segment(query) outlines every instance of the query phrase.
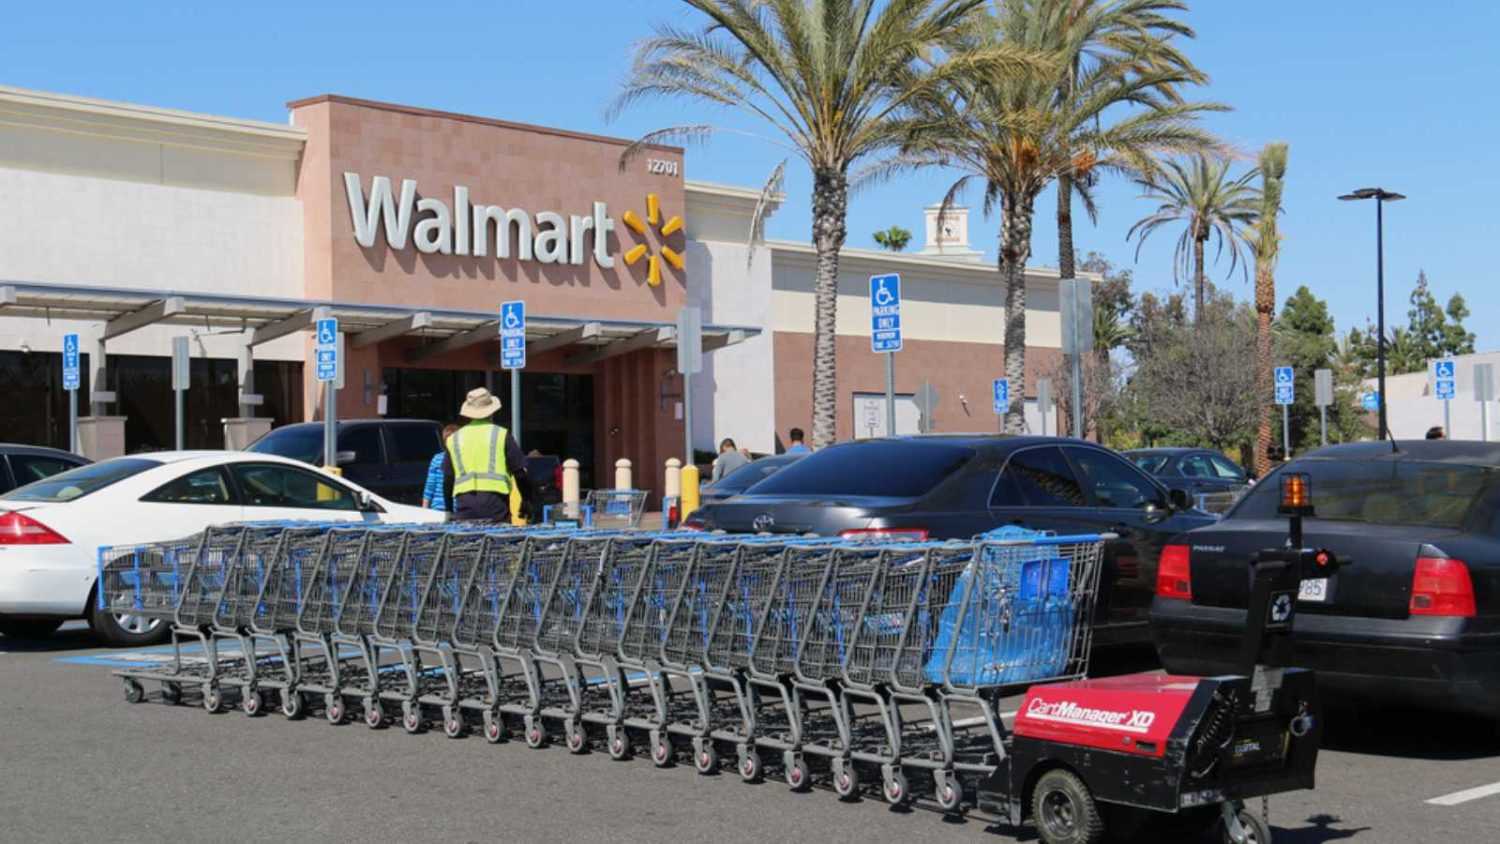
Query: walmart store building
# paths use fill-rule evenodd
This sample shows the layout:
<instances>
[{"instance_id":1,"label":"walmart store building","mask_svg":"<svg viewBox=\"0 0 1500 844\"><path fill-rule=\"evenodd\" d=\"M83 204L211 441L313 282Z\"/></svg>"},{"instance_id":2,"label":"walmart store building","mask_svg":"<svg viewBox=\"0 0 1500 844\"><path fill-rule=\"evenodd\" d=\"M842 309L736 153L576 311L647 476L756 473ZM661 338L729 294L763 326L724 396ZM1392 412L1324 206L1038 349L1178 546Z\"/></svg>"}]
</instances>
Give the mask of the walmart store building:
<instances>
[{"instance_id":1,"label":"walmart store building","mask_svg":"<svg viewBox=\"0 0 1500 844\"><path fill-rule=\"evenodd\" d=\"M689 181L681 148L654 146L621 169L622 139L327 95L291 102L287 126L0 87L0 441L68 446L68 394L61 390L62 335L80 333L85 372L78 398L83 446L93 457L170 447L173 439L170 351L173 337L188 337L193 357L187 409L189 447L233 447L273 425L320 418L321 395L312 377L311 320L336 316L345 335L345 382L337 397L339 418L386 416L450 419L471 387L487 384L508 403L510 374L498 368L497 304L521 298L528 309L527 367L521 377L523 449L575 457L598 479L621 456L636 461L638 485L658 489L661 466L683 443L683 382L675 367L675 316L685 304L703 308L706 366L693 380L693 442L706 451L725 435L760 453L777 451L788 427L810 428L814 255L808 243L747 241L758 190ZM925 380L939 390L936 431L996 431L988 394L1003 360L1000 274L968 247L967 218L926 209L926 246L903 255L846 248L841 266L838 320L839 438L883 435L884 364L869 348L867 277L893 271L903 274L905 348L897 364L898 430L917 427L911 396ZM1028 278L1028 391L1058 363L1056 273L1037 268Z\"/></svg>"}]
</instances>

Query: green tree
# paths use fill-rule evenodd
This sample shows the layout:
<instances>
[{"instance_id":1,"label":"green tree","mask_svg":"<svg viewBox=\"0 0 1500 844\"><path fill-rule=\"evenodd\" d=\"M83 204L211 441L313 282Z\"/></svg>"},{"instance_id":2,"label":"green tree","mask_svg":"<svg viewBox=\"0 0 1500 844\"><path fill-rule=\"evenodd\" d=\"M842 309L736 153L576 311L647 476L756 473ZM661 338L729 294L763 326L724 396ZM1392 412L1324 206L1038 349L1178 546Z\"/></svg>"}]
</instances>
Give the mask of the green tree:
<instances>
[{"instance_id":1,"label":"green tree","mask_svg":"<svg viewBox=\"0 0 1500 844\"><path fill-rule=\"evenodd\" d=\"M697 29L663 24L637 48L631 73L611 111L616 112L644 98L671 97L736 109L770 126L812 171L812 241L815 252L812 446L824 447L835 439L837 409L835 342L839 253L845 241L851 166L894 152L904 111L922 98L933 96L952 74L967 72L1003 79L1051 65L1046 59L1006 44L992 44L955 59L950 49L984 15L983 0L693 0L683 1L704 20ZM711 125L680 125L648 133L624 152L622 166L653 142L669 139L696 140L712 133ZM770 196L779 188L786 161L769 178L751 228L757 231Z\"/></svg>"},{"instance_id":2,"label":"green tree","mask_svg":"<svg viewBox=\"0 0 1500 844\"><path fill-rule=\"evenodd\" d=\"M1257 338L1255 359L1257 392L1260 404L1256 441L1253 455L1254 467L1258 476L1263 476L1271 470L1268 451L1271 442L1272 360L1272 326L1276 299L1275 276L1280 244L1279 218L1288 151L1286 143L1271 143L1260 152L1257 171L1260 177L1256 222L1246 232L1247 243L1255 260L1255 306L1257 321ZM1327 330L1332 331L1331 320Z\"/></svg>"},{"instance_id":3,"label":"green tree","mask_svg":"<svg viewBox=\"0 0 1500 844\"><path fill-rule=\"evenodd\" d=\"M1067 0L1005 0L977 37L982 50L1002 45L1065 58L1047 71L1025 75L988 73L980 66L954 78L950 96L925 98L911 121L903 145L907 162L945 164L964 172L948 191L942 204L949 207L971 182L983 183L986 213L998 205L1002 217L998 263L1004 286L1004 371L1012 386L1011 403L1004 421L1005 431L1023 432L1026 361L1026 265L1029 259L1036 197L1061 173L1076 171L1078 155L1084 154L1136 172L1150 172L1158 155L1200 150L1214 143L1210 135L1196 125L1194 118L1213 105L1167 102L1157 92L1161 85L1186 80L1181 71L1167 70L1137 73L1111 63L1100 63L1071 86L1066 82L1073 66L1065 59L1078 55L1089 30L1068 26L1068 9L1081 5ZM1149 106L1114 121L1115 106L1136 101ZM1061 101L1057 93L1066 86L1080 93Z\"/></svg>"},{"instance_id":4,"label":"green tree","mask_svg":"<svg viewBox=\"0 0 1500 844\"><path fill-rule=\"evenodd\" d=\"M1240 248L1245 227L1256 221L1259 208L1254 182L1257 173L1253 170L1238 177L1231 177L1229 160L1197 154L1187 161L1169 161L1157 176L1137 181L1145 191L1142 198L1159 203L1155 211L1135 223L1127 234L1127 240L1138 235L1137 257L1147 238L1159 228L1175 223L1186 224L1174 250L1174 281L1191 273L1195 297L1195 315L1203 309L1208 284L1205 272L1205 247L1212 238L1216 246L1215 261L1228 251L1231 275L1242 260Z\"/></svg>"},{"instance_id":5,"label":"green tree","mask_svg":"<svg viewBox=\"0 0 1500 844\"><path fill-rule=\"evenodd\" d=\"M904 250L912 238L912 232L902 227L894 225L887 229L875 232L873 238L877 244L891 252L900 252Z\"/></svg>"},{"instance_id":6,"label":"green tree","mask_svg":"<svg viewBox=\"0 0 1500 844\"><path fill-rule=\"evenodd\" d=\"M1329 407L1329 442L1334 443L1354 440L1364 433L1358 399L1358 380L1339 376L1340 355L1334 321L1325 302L1312 294L1308 287L1302 285L1286 301L1274 326L1275 364L1293 366L1295 374L1295 400L1289 411L1292 449L1295 454L1320 446L1320 417L1315 401L1315 370L1328 369L1334 373L1335 403ZM1281 415L1278 408L1273 425L1274 441L1278 446L1281 441ZM1264 451L1269 444L1260 444L1257 436L1257 451Z\"/></svg>"},{"instance_id":7,"label":"green tree","mask_svg":"<svg viewBox=\"0 0 1500 844\"><path fill-rule=\"evenodd\" d=\"M1463 296L1456 293L1449 298L1446 307L1440 307L1430 288L1425 272L1419 271L1418 279L1409 297L1408 326L1388 328L1386 343L1387 373L1394 374L1423 371L1431 360L1454 355L1470 354L1474 352L1475 335L1466 329L1463 322L1470 314ZM1377 373L1376 328L1367 324L1363 331L1352 331L1348 339L1349 346L1365 377L1374 377Z\"/></svg>"}]
</instances>

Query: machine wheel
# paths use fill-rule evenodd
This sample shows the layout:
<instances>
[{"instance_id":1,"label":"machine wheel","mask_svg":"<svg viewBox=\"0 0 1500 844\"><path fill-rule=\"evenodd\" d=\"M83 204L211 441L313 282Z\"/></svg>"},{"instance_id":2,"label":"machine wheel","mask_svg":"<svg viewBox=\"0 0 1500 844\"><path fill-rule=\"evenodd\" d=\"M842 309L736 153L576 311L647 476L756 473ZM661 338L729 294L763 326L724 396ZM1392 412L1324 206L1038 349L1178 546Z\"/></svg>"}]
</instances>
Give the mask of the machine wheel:
<instances>
[{"instance_id":1,"label":"machine wheel","mask_svg":"<svg viewBox=\"0 0 1500 844\"><path fill-rule=\"evenodd\" d=\"M629 759L631 753L631 749L624 735L622 730L617 730L608 738L608 748L611 759L617 761L623 761Z\"/></svg>"},{"instance_id":2,"label":"machine wheel","mask_svg":"<svg viewBox=\"0 0 1500 844\"><path fill-rule=\"evenodd\" d=\"M955 812L961 804L962 793L961 788L955 777L949 773L939 772L935 777L936 784L934 794L935 803L945 812Z\"/></svg>"},{"instance_id":3,"label":"machine wheel","mask_svg":"<svg viewBox=\"0 0 1500 844\"><path fill-rule=\"evenodd\" d=\"M378 729L383 727L385 718L383 708L378 700L371 698L365 698L363 702L364 715L364 719L367 726L372 729Z\"/></svg>"},{"instance_id":4,"label":"machine wheel","mask_svg":"<svg viewBox=\"0 0 1500 844\"><path fill-rule=\"evenodd\" d=\"M406 733L414 735L422 731L423 724L419 707L411 701L402 701L402 726Z\"/></svg>"},{"instance_id":5,"label":"machine wheel","mask_svg":"<svg viewBox=\"0 0 1500 844\"><path fill-rule=\"evenodd\" d=\"M203 705L206 711L212 714L216 714L222 712L224 708L222 694L218 688L212 684L204 684L202 693Z\"/></svg>"},{"instance_id":6,"label":"machine wheel","mask_svg":"<svg viewBox=\"0 0 1500 844\"><path fill-rule=\"evenodd\" d=\"M853 766L846 760L843 764L834 766L833 779L834 789L840 799L849 800L857 796L858 788L858 776Z\"/></svg>"},{"instance_id":7,"label":"machine wheel","mask_svg":"<svg viewBox=\"0 0 1500 844\"><path fill-rule=\"evenodd\" d=\"M1238 814L1238 819L1246 834L1245 844L1269 844L1272 840L1272 834L1270 828L1261 817L1247 810L1241 810ZM1231 837L1228 829L1221 825L1222 841L1226 844L1241 844Z\"/></svg>"},{"instance_id":8,"label":"machine wheel","mask_svg":"<svg viewBox=\"0 0 1500 844\"><path fill-rule=\"evenodd\" d=\"M325 695L324 699L325 709L325 717L330 724L339 725L343 723L346 715L344 704L341 696L329 693Z\"/></svg>"},{"instance_id":9,"label":"machine wheel","mask_svg":"<svg viewBox=\"0 0 1500 844\"><path fill-rule=\"evenodd\" d=\"M695 768L699 774L706 775L716 773L719 767L719 753L712 743L705 741L694 755Z\"/></svg>"},{"instance_id":10,"label":"machine wheel","mask_svg":"<svg viewBox=\"0 0 1500 844\"><path fill-rule=\"evenodd\" d=\"M182 697L182 691L181 686L175 683L163 683L161 693L162 700L165 704L172 705L177 705L181 703Z\"/></svg>"},{"instance_id":11,"label":"machine wheel","mask_svg":"<svg viewBox=\"0 0 1500 844\"><path fill-rule=\"evenodd\" d=\"M763 764L759 753L753 749L746 749L741 754L739 762L739 773L743 781L747 783L753 783L759 780L763 773Z\"/></svg>"},{"instance_id":12,"label":"machine wheel","mask_svg":"<svg viewBox=\"0 0 1500 844\"><path fill-rule=\"evenodd\" d=\"M652 738L652 761L659 768L669 767L672 763L672 747L669 739L663 735L658 735Z\"/></svg>"},{"instance_id":13,"label":"machine wheel","mask_svg":"<svg viewBox=\"0 0 1500 844\"><path fill-rule=\"evenodd\" d=\"M785 768L785 778L788 785L794 792L805 792L811 787L811 774L806 761L799 756Z\"/></svg>"},{"instance_id":14,"label":"machine wheel","mask_svg":"<svg viewBox=\"0 0 1500 844\"><path fill-rule=\"evenodd\" d=\"M565 726L565 738L568 750L574 754L582 754L588 750L587 734L581 725L576 723L570 723Z\"/></svg>"},{"instance_id":15,"label":"machine wheel","mask_svg":"<svg viewBox=\"0 0 1500 844\"><path fill-rule=\"evenodd\" d=\"M462 737L465 733L465 725L460 711L453 707L447 705L443 710L443 722L445 735L452 740Z\"/></svg>"},{"instance_id":16,"label":"machine wheel","mask_svg":"<svg viewBox=\"0 0 1500 844\"><path fill-rule=\"evenodd\" d=\"M1104 823L1098 807L1086 785L1072 772L1062 769L1053 769L1042 775L1035 787L1032 806L1033 818L1042 840L1048 844L1097 844L1104 836Z\"/></svg>"},{"instance_id":17,"label":"machine wheel","mask_svg":"<svg viewBox=\"0 0 1500 844\"><path fill-rule=\"evenodd\" d=\"M300 719L304 713L304 701L301 694L293 689L283 689L281 696L281 709L283 716L290 720Z\"/></svg>"},{"instance_id":18,"label":"machine wheel","mask_svg":"<svg viewBox=\"0 0 1500 844\"><path fill-rule=\"evenodd\" d=\"M263 693L258 690L247 688L242 695L241 706L242 710L246 716L253 717L259 716L262 712L264 704L264 700Z\"/></svg>"},{"instance_id":19,"label":"machine wheel","mask_svg":"<svg viewBox=\"0 0 1500 844\"><path fill-rule=\"evenodd\" d=\"M124 697L127 703L133 704L142 702L145 698L145 691L143 686L136 680L127 678L123 681L124 691Z\"/></svg>"},{"instance_id":20,"label":"machine wheel","mask_svg":"<svg viewBox=\"0 0 1500 844\"><path fill-rule=\"evenodd\" d=\"M896 770L890 776L886 777L883 786L883 795L892 806L903 806L910 798L910 790L907 778L902 771Z\"/></svg>"},{"instance_id":21,"label":"machine wheel","mask_svg":"<svg viewBox=\"0 0 1500 844\"><path fill-rule=\"evenodd\" d=\"M505 740L507 736L505 728L501 720L494 712L486 711L483 716L483 728L486 741L492 744L497 744Z\"/></svg>"}]
</instances>

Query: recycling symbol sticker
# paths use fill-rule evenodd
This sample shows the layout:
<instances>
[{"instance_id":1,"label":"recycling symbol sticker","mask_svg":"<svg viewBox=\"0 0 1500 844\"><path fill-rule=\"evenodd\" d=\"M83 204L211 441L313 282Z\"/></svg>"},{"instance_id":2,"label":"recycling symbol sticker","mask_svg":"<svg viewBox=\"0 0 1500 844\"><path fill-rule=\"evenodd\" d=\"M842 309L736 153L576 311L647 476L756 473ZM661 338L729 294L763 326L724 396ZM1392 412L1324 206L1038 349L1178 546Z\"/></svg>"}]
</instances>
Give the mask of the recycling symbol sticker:
<instances>
[{"instance_id":1,"label":"recycling symbol sticker","mask_svg":"<svg viewBox=\"0 0 1500 844\"><path fill-rule=\"evenodd\" d=\"M1292 614L1293 606L1291 595L1287 593L1280 593L1275 596L1270 607L1270 621L1277 624L1286 623Z\"/></svg>"}]
</instances>

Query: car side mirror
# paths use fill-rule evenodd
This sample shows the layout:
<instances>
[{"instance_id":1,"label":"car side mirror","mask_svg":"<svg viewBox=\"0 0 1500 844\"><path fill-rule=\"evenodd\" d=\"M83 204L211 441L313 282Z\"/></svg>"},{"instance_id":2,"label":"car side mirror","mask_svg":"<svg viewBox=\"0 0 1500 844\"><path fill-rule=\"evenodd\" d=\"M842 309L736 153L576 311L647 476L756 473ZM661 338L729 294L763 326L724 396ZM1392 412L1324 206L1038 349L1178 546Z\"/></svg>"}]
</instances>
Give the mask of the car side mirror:
<instances>
[{"instance_id":1,"label":"car side mirror","mask_svg":"<svg viewBox=\"0 0 1500 844\"><path fill-rule=\"evenodd\" d=\"M349 450L336 451L335 458L336 464L342 465L356 462L357 455L355 451Z\"/></svg>"},{"instance_id":2,"label":"car side mirror","mask_svg":"<svg viewBox=\"0 0 1500 844\"><path fill-rule=\"evenodd\" d=\"M1184 511L1192 508L1192 502L1187 492L1180 489L1170 489L1168 492L1168 498L1170 509L1174 511Z\"/></svg>"}]
</instances>

